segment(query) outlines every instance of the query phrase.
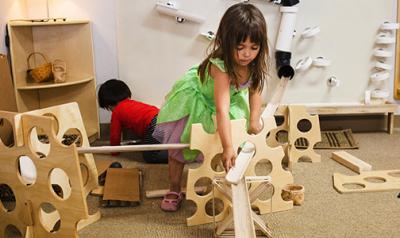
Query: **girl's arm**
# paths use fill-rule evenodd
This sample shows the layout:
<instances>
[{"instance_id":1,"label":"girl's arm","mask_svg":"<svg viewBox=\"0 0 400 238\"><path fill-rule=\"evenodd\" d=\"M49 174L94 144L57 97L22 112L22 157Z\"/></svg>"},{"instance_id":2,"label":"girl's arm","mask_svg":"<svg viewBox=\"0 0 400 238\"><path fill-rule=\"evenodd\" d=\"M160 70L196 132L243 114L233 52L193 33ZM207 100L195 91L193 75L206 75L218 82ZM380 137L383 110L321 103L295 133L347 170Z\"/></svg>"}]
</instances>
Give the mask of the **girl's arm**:
<instances>
[{"instance_id":1,"label":"girl's arm","mask_svg":"<svg viewBox=\"0 0 400 238\"><path fill-rule=\"evenodd\" d=\"M251 134L258 134L262 129L262 125L260 121L262 102L261 92L256 89L250 89L249 92L250 115L249 132Z\"/></svg>"},{"instance_id":2,"label":"girl's arm","mask_svg":"<svg viewBox=\"0 0 400 238\"><path fill-rule=\"evenodd\" d=\"M211 64L210 69L210 73L214 80L214 94L216 109L216 114L217 128L223 148L223 152L222 159L224 163L224 166L227 171L232 167L233 167L236 156L236 153L233 148L232 144L231 131L231 127L229 114L230 108L230 82L228 74L220 70L215 66Z\"/></svg>"}]
</instances>

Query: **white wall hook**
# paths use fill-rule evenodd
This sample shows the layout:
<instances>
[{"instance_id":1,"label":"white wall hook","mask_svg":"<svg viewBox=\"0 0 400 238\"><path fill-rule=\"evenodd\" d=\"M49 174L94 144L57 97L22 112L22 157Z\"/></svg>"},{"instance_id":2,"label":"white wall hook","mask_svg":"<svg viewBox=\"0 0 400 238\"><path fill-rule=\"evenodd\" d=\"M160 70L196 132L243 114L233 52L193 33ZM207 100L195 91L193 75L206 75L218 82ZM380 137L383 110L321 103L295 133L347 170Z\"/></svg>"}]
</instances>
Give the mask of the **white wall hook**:
<instances>
[{"instance_id":1,"label":"white wall hook","mask_svg":"<svg viewBox=\"0 0 400 238\"><path fill-rule=\"evenodd\" d=\"M383 30L394 30L399 29L399 23L395 23L385 22L381 25L380 29Z\"/></svg>"},{"instance_id":2,"label":"white wall hook","mask_svg":"<svg viewBox=\"0 0 400 238\"><path fill-rule=\"evenodd\" d=\"M389 72L385 71L380 71L382 72L378 72L371 75L370 77L373 82L380 82L388 79L390 76Z\"/></svg>"},{"instance_id":3,"label":"white wall hook","mask_svg":"<svg viewBox=\"0 0 400 238\"><path fill-rule=\"evenodd\" d=\"M377 49L375 49L373 54L377 57L388 58L392 57L393 53L390 51L384 50L386 49L379 48Z\"/></svg>"},{"instance_id":4,"label":"white wall hook","mask_svg":"<svg viewBox=\"0 0 400 238\"><path fill-rule=\"evenodd\" d=\"M179 23L183 23L185 21L190 21L198 23L202 23L206 20L201 16L191 13L181 10L177 7L175 3L171 2L161 3L162 2L157 2L156 4L156 8L158 12L175 17L177 22Z\"/></svg>"},{"instance_id":5,"label":"white wall hook","mask_svg":"<svg viewBox=\"0 0 400 238\"><path fill-rule=\"evenodd\" d=\"M331 61L322 56L320 56L313 59L313 66L320 67L326 67L331 65Z\"/></svg>"},{"instance_id":6,"label":"white wall hook","mask_svg":"<svg viewBox=\"0 0 400 238\"><path fill-rule=\"evenodd\" d=\"M310 58L309 56L305 58L300 60L296 63L295 69L296 71L301 72L306 71L311 65L313 61L311 57Z\"/></svg>"},{"instance_id":7,"label":"white wall hook","mask_svg":"<svg viewBox=\"0 0 400 238\"><path fill-rule=\"evenodd\" d=\"M331 76L329 79L328 77L327 84L329 87L336 87L340 86L340 80L338 80L335 76Z\"/></svg>"},{"instance_id":8,"label":"white wall hook","mask_svg":"<svg viewBox=\"0 0 400 238\"><path fill-rule=\"evenodd\" d=\"M209 40L213 40L215 37L215 33L212 31L206 31L208 32L204 32L200 34L205 37Z\"/></svg>"},{"instance_id":9,"label":"white wall hook","mask_svg":"<svg viewBox=\"0 0 400 238\"><path fill-rule=\"evenodd\" d=\"M379 44L391 44L395 43L395 37L393 37L389 34L385 33L382 33L378 34L378 35L376 39L376 43Z\"/></svg>"},{"instance_id":10,"label":"white wall hook","mask_svg":"<svg viewBox=\"0 0 400 238\"><path fill-rule=\"evenodd\" d=\"M389 70L392 70L392 65L390 65L380 61L378 61L375 63L375 67L379 69L391 71Z\"/></svg>"},{"instance_id":11,"label":"white wall hook","mask_svg":"<svg viewBox=\"0 0 400 238\"><path fill-rule=\"evenodd\" d=\"M320 30L319 26L316 26L312 27L306 27L304 31L302 32L301 37L304 38L309 38L313 37L319 33L320 31Z\"/></svg>"},{"instance_id":12,"label":"white wall hook","mask_svg":"<svg viewBox=\"0 0 400 238\"><path fill-rule=\"evenodd\" d=\"M377 89L373 90L371 93L371 97L374 98L381 99L385 99L389 97L389 92L385 90Z\"/></svg>"}]
</instances>

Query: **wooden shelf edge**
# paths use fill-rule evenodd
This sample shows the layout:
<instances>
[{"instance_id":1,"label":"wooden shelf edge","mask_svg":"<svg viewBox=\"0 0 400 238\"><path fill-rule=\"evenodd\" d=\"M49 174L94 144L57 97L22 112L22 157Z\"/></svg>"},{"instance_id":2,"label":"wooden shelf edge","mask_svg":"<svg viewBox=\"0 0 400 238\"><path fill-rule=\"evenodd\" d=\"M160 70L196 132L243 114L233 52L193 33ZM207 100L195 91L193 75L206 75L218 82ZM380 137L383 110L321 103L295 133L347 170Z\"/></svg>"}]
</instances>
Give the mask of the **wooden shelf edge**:
<instances>
[{"instance_id":1,"label":"wooden shelf edge","mask_svg":"<svg viewBox=\"0 0 400 238\"><path fill-rule=\"evenodd\" d=\"M10 20L8 21L8 25L12 27L27 26L42 26L61 25L65 25L82 24L86 24L90 22L87 20L68 20L64 21L61 19L57 19L57 21L52 21L54 20L50 19L47 21L40 21L43 20L48 20L46 19L18 19L14 20Z\"/></svg>"},{"instance_id":2,"label":"wooden shelf edge","mask_svg":"<svg viewBox=\"0 0 400 238\"><path fill-rule=\"evenodd\" d=\"M40 83L31 83L25 86L17 86L17 90L31 90L42 89L57 88L70 86L74 85L83 84L91 81L94 80L94 77L89 77L81 80L77 80L63 83L56 83L52 82Z\"/></svg>"},{"instance_id":3,"label":"wooden shelf edge","mask_svg":"<svg viewBox=\"0 0 400 238\"><path fill-rule=\"evenodd\" d=\"M308 113L312 114L325 115L338 115L349 114L347 115L354 114L364 114L387 113L395 113L399 105L395 103L386 103L384 104L379 104L375 105L371 104L347 105L346 104L342 105L317 105L319 106L313 105L304 105L306 108ZM284 115L285 109L288 105L280 105L277 110L276 115Z\"/></svg>"}]
</instances>

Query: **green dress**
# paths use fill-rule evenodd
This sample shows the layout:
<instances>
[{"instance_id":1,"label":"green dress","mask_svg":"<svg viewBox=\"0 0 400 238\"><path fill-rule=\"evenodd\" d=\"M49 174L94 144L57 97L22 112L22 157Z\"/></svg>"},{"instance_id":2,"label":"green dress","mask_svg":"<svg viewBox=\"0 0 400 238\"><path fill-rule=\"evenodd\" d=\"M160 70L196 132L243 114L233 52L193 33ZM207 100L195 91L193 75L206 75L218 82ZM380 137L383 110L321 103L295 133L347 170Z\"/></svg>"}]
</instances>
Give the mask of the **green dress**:
<instances>
[{"instance_id":1,"label":"green dress","mask_svg":"<svg viewBox=\"0 0 400 238\"><path fill-rule=\"evenodd\" d=\"M216 129L213 121L213 117L216 113L216 109L214 99L214 80L206 70L205 75L205 82L202 83L198 74L198 65L190 69L180 80L176 82L172 89L167 96L166 101L160 110L157 121L157 127L162 124L177 121L183 118L187 117L187 122L183 129L180 139L180 143L189 143L190 137L191 125L195 123L201 123L205 131L209 133L215 133ZM241 85L238 90L233 84L230 88L230 119L249 118L248 90L249 81L246 85ZM185 162L190 162L195 160L199 152L194 150L184 149L183 154ZM226 73L223 60L216 58L211 58L209 61L221 70Z\"/></svg>"}]
</instances>

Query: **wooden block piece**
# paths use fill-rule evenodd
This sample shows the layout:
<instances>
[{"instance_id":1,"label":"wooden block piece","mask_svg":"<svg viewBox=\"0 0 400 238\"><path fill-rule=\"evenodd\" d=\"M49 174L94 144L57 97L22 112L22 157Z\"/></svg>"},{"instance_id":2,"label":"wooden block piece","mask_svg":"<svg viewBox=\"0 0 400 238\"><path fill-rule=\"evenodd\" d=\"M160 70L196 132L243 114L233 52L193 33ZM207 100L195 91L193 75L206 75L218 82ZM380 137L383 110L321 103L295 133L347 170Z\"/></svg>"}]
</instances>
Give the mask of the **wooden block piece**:
<instances>
[{"instance_id":1,"label":"wooden block piece","mask_svg":"<svg viewBox=\"0 0 400 238\"><path fill-rule=\"evenodd\" d=\"M104 188L104 192L103 199L106 200L131 201L132 202L140 202L140 179L139 170L136 168L108 168L107 171L107 175Z\"/></svg>"},{"instance_id":2,"label":"wooden block piece","mask_svg":"<svg viewBox=\"0 0 400 238\"><path fill-rule=\"evenodd\" d=\"M361 160L345 151L335 151L337 152L333 152L331 158L341 164L358 173L362 171L371 171L373 167L369 164Z\"/></svg>"}]
</instances>

